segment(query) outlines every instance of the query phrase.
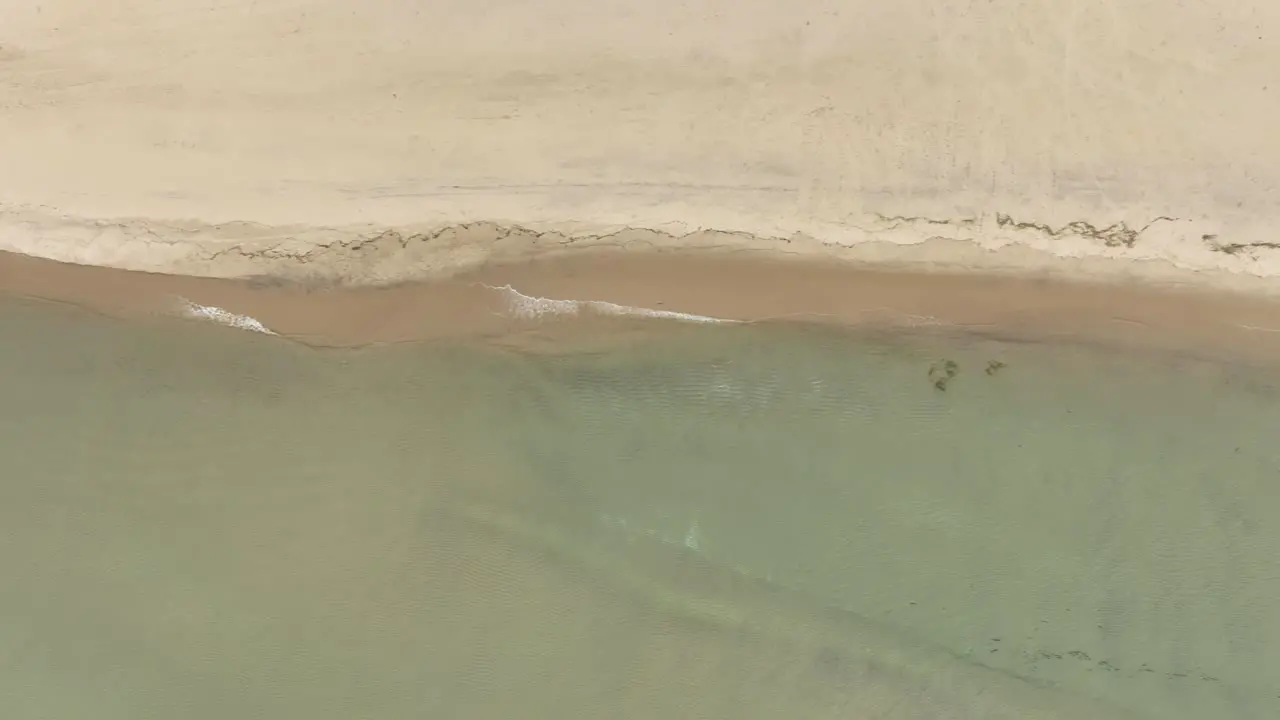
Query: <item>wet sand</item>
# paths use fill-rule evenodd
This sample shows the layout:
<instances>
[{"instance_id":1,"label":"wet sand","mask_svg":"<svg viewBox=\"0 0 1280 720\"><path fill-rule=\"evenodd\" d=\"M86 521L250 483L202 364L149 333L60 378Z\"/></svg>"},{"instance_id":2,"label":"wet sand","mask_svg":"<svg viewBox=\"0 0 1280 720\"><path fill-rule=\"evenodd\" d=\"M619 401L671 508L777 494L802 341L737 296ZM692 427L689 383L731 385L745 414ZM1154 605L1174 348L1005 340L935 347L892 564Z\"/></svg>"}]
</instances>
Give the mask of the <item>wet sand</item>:
<instances>
[{"instance_id":1,"label":"wet sand","mask_svg":"<svg viewBox=\"0 0 1280 720\"><path fill-rule=\"evenodd\" d=\"M732 252L625 252L604 250L570 257L485 266L443 280L372 287L341 287L275 278L217 279L135 272L62 263L0 252L0 293L73 306L118 317L155 320L182 316L187 302L254 318L278 335L316 347L355 347L447 338L491 337L538 328L539 318L522 317L512 308L513 290L528 298L585 301L743 322L795 322L843 325L947 329L1031 340L1088 342L1266 362L1280 358L1280 301L1253 295L1171 285L1108 282L1084 283L1049 278L952 272L911 272L831 262L744 257Z\"/></svg>"}]
</instances>

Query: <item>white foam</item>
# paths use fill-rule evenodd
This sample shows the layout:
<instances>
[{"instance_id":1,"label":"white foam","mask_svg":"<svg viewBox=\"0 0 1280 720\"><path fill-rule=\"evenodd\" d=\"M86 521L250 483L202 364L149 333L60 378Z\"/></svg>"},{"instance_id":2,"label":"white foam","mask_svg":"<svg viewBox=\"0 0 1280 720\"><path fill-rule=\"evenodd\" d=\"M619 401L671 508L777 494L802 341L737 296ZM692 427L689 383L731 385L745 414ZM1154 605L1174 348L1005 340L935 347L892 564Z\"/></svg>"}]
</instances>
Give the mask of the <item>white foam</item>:
<instances>
[{"instance_id":1,"label":"white foam","mask_svg":"<svg viewBox=\"0 0 1280 720\"><path fill-rule=\"evenodd\" d=\"M270 335L276 334L256 319L249 316L237 314L218 307L202 305L185 299L180 298L180 311L183 316L195 319L207 320L230 327Z\"/></svg>"},{"instance_id":2,"label":"white foam","mask_svg":"<svg viewBox=\"0 0 1280 720\"><path fill-rule=\"evenodd\" d=\"M587 311L603 315L645 317L699 323L734 323L739 321L694 314L621 305L605 301L591 300L573 300L555 299L531 296L519 292L509 285L501 286L485 286L491 289L501 292L507 297L507 311L515 317L532 319L548 315L577 315Z\"/></svg>"}]
</instances>

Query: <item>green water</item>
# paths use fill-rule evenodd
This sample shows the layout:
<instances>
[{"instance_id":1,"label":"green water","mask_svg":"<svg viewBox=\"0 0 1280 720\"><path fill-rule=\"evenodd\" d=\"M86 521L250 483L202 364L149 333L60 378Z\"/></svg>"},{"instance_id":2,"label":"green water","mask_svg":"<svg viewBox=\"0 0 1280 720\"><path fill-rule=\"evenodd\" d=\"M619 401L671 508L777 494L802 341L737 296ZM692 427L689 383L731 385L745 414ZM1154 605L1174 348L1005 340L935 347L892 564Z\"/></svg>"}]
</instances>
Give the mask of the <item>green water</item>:
<instances>
[{"instance_id":1,"label":"green water","mask_svg":"<svg viewBox=\"0 0 1280 720\"><path fill-rule=\"evenodd\" d=\"M641 341L529 352L480 343L424 344L351 351L316 351L264 336L200 324L133 324L7 300L0 304L0 693L3 718L120 720L145 718L1028 717L1280 718L1280 467L1280 373L1217 363L975 338L859 334L807 328L651 324Z\"/></svg>"}]
</instances>

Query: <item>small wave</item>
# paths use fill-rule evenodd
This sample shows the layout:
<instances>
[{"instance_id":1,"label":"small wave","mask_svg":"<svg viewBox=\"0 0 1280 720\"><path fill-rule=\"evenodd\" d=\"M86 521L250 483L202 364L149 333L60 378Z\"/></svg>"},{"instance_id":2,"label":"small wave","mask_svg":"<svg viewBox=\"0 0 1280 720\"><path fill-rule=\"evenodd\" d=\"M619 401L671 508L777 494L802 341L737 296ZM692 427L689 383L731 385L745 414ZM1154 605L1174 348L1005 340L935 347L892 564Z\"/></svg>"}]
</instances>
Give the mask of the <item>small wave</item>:
<instances>
[{"instance_id":1,"label":"small wave","mask_svg":"<svg viewBox=\"0 0 1280 720\"><path fill-rule=\"evenodd\" d=\"M207 320L230 327L270 335L276 334L256 319L249 316L237 314L218 307L202 305L185 299L180 298L180 311L182 315L189 318Z\"/></svg>"},{"instance_id":2,"label":"small wave","mask_svg":"<svg viewBox=\"0 0 1280 720\"><path fill-rule=\"evenodd\" d=\"M699 323L735 323L739 321L694 314L629 306L595 300L570 300L546 298L524 295L509 285L501 286L485 286L490 289L503 293L507 299L507 310L511 315L521 318L535 318L547 315L577 315L587 311L602 315L644 317Z\"/></svg>"}]
</instances>

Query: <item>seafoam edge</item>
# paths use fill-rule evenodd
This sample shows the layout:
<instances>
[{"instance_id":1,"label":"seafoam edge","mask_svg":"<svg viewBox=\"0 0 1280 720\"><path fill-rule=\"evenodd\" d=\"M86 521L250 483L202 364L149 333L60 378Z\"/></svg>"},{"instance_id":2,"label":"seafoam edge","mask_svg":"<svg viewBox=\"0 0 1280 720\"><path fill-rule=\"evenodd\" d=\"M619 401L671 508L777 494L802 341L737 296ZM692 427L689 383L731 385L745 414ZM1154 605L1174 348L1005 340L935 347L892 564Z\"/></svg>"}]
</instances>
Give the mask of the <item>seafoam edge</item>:
<instances>
[{"instance_id":1,"label":"seafoam edge","mask_svg":"<svg viewBox=\"0 0 1280 720\"><path fill-rule=\"evenodd\" d=\"M202 305L183 298L179 298L179 311L182 316L188 318L209 321L234 328L269 335L277 335L254 317L234 313L219 307Z\"/></svg>"},{"instance_id":2,"label":"seafoam edge","mask_svg":"<svg viewBox=\"0 0 1280 720\"><path fill-rule=\"evenodd\" d=\"M507 301L507 312L515 318L532 319L550 315L577 315L586 311L602 315L642 317L708 324L736 323L740 321L695 314L622 305L605 301L555 299L526 295L514 289L511 285L497 286L485 285L485 287L503 294Z\"/></svg>"}]
</instances>

